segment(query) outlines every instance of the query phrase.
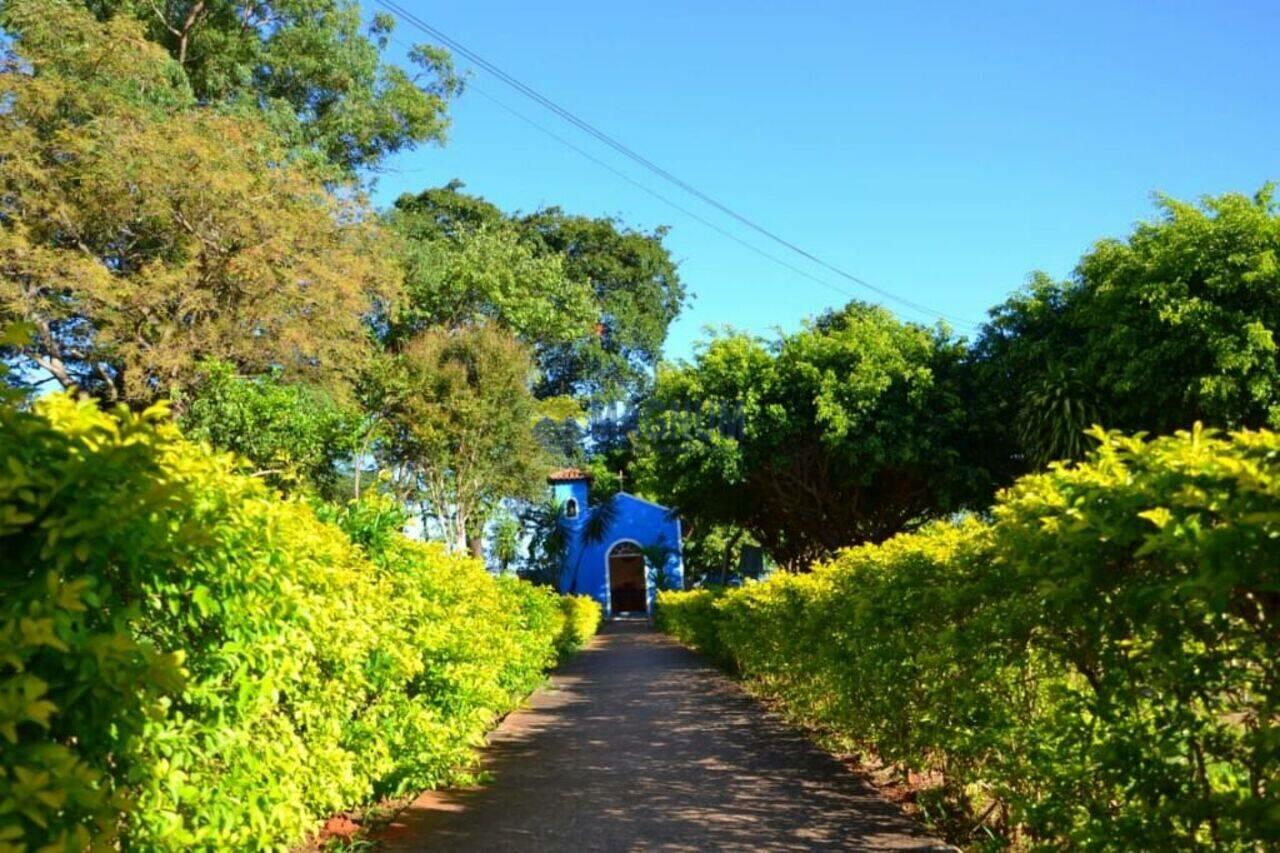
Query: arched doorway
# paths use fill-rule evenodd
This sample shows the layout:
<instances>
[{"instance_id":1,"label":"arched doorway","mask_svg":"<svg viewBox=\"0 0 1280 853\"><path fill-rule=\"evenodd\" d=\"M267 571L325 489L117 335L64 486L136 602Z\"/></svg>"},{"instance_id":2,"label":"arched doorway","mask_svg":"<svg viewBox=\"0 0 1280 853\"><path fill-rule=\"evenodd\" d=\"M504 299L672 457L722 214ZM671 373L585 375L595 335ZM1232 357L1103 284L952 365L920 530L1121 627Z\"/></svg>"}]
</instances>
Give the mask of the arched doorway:
<instances>
[{"instance_id":1,"label":"arched doorway","mask_svg":"<svg viewBox=\"0 0 1280 853\"><path fill-rule=\"evenodd\" d=\"M613 615L624 613L647 612L646 568L644 555L635 543L627 541L617 542L609 551L607 559L609 580L611 611Z\"/></svg>"}]
</instances>

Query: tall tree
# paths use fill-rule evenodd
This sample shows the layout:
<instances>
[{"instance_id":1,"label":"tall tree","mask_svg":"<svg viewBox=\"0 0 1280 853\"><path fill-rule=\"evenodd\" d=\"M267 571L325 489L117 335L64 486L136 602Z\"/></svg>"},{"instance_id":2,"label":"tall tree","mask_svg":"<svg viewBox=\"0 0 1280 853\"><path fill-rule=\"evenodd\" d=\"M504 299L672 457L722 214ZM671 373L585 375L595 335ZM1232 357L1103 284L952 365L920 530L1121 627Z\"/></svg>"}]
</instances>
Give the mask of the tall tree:
<instances>
[{"instance_id":1,"label":"tall tree","mask_svg":"<svg viewBox=\"0 0 1280 853\"><path fill-rule=\"evenodd\" d=\"M538 391L540 395L571 395L598 403L633 402L646 387L660 358L669 327L684 306L686 293L668 249L664 245L665 227L647 233L627 228L614 219L569 215L558 208L550 208L520 218L519 225L525 232L535 235L545 250L563 257L568 275L589 284L597 307L597 324L591 334L552 344L538 355L542 373Z\"/></svg>"},{"instance_id":2,"label":"tall tree","mask_svg":"<svg viewBox=\"0 0 1280 853\"><path fill-rule=\"evenodd\" d=\"M217 357L244 372L339 378L359 362L368 342L365 316L399 292L395 270L380 259L373 223L358 201L333 195L303 166L293 163L270 129L250 116L229 115L197 104L175 62L144 37L135 18L115 15L104 24L69 4L12 0L4 9L4 25L18 38L0 77L0 182L0 319L25 321L35 331L30 343L6 351L31 377L40 373L113 399L141 402L172 394L190 382L200 361Z\"/></svg>"},{"instance_id":3,"label":"tall tree","mask_svg":"<svg viewBox=\"0 0 1280 853\"><path fill-rule=\"evenodd\" d=\"M592 327L595 309L585 284L567 275L561 257L540 253L508 223L460 227L451 235L422 237L431 224L399 207L387 218L392 229L402 237L406 299L404 308L394 319L394 335L401 338L434 326L458 326L482 320L500 324L533 346L547 346L586 335Z\"/></svg>"},{"instance_id":4,"label":"tall tree","mask_svg":"<svg viewBox=\"0 0 1280 853\"><path fill-rule=\"evenodd\" d=\"M441 273L436 262L443 246L455 252L480 236L501 251L472 252L477 262L492 259L485 267L492 278L504 257L535 270L553 269L557 277L524 273L502 287L492 281L468 288L479 294L501 293L509 308L487 295L474 303L486 307L484 313L512 329L534 347L540 374L538 396L573 396L596 408L609 403L633 401L648 383L669 329L685 302L685 290L663 241L665 229L643 232L624 227L615 219L572 216L555 207L526 215L508 215L484 199L464 193L457 181L398 199L387 220L407 241L410 290L416 281L426 283L412 303L421 305L428 316L436 312ZM528 306L559 305L557 317L530 324ZM448 293L460 290L454 286L442 288Z\"/></svg>"},{"instance_id":5,"label":"tall tree","mask_svg":"<svg viewBox=\"0 0 1280 853\"><path fill-rule=\"evenodd\" d=\"M395 20L389 15L379 15L364 29L359 4L353 0L84 0L84 5L103 21L129 17L138 21L143 34L170 54L199 103L262 112L295 150L342 173L377 165L385 156L412 144L444 140L447 105L462 87L447 51L427 45L414 46L408 57L420 70L413 76L382 57Z\"/></svg>"},{"instance_id":6,"label":"tall tree","mask_svg":"<svg viewBox=\"0 0 1280 853\"><path fill-rule=\"evenodd\" d=\"M1168 433L1200 421L1216 427L1280 427L1280 300L1280 213L1269 185L1251 198L1233 193L1188 204L1161 197L1157 219L1139 224L1127 240L1101 240L1083 257L1070 280L1058 283L1038 273L1027 288L993 310L973 351L975 373L986 398L984 420L999 434L987 444L1004 449L1012 474L1057 458L1079 458L1087 448L1082 431L1095 422L1110 428Z\"/></svg>"},{"instance_id":7,"label":"tall tree","mask_svg":"<svg viewBox=\"0 0 1280 853\"><path fill-rule=\"evenodd\" d=\"M461 551L478 542L486 521L504 498L537 498L547 469L546 458L532 431L539 409L530 389L533 368L526 348L505 331L493 325L481 324L454 329L434 328L408 341L395 356L385 361L380 376L370 378L371 400L384 419L386 439L378 453L396 474L395 485L403 498L419 501L451 547Z\"/></svg>"},{"instance_id":8,"label":"tall tree","mask_svg":"<svg viewBox=\"0 0 1280 853\"><path fill-rule=\"evenodd\" d=\"M746 530L780 565L797 570L845 545L879 541L960 505L982 477L963 457L965 407L958 373L963 347L945 332L899 322L883 309L855 302L771 343L742 334L726 333L705 344L691 363L664 366L659 371L652 401L642 413L634 468L644 488L699 525L720 525Z\"/></svg>"}]
</instances>

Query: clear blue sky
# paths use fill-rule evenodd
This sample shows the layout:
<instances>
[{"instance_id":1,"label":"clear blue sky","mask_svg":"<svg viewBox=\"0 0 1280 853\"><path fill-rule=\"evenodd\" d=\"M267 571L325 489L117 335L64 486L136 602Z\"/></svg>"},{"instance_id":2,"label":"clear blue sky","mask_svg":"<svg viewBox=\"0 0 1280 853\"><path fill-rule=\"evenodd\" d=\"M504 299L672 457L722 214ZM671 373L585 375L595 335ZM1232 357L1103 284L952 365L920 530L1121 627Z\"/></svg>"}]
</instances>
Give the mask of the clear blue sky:
<instances>
[{"instance_id":1,"label":"clear blue sky","mask_svg":"<svg viewBox=\"0 0 1280 853\"><path fill-rule=\"evenodd\" d=\"M951 315L978 321L1036 268L1063 277L1096 238L1126 234L1134 222L1151 215L1154 190L1186 198L1227 191L1251 192L1280 173L1280 7L1274 2L875 3L821 2L508 2L429 3L400 0L423 19L672 172L823 258L877 285ZM668 244L695 299L671 331L666 354L687 357L705 325L728 324L758 332L790 327L847 298L776 266L642 192L472 92L455 103L449 143L398 155L376 185L376 203L454 178L508 210L558 205L574 213L615 215L636 226L671 225ZM479 70L474 85L651 187L777 255L786 253L609 151ZM858 296L872 296L796 257L786 258ZM419 33L402 23L396 37L420 41ZM905 319L923 319L908 309L894 309Z\"/></svg>"}]
</instances>

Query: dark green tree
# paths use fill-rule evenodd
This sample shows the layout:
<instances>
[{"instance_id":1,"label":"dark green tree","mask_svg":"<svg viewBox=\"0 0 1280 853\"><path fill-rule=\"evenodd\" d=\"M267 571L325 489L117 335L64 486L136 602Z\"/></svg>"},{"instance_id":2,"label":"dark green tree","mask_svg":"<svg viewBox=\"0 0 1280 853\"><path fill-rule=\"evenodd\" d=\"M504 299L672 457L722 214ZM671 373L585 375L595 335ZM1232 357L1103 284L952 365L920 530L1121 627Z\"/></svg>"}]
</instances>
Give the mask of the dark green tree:
<instances>
[{"instance_id":1,"label":"dark green tree","mask_svg":"<svg viewBox=\"0 0 1280 853\"><path fill-rule=\"evenodd\" d=\"M528 501L520 508L519 519L523 530L528 537L526 553L517 570L520 577L538 585L555 587L559 584L568 547L568 531L563 521L563 506L548 496L544 501Z\"/></svg>"},{"instance_id":2,"label":"dark green tree","mask_svg":"<svg viewBox=\"0 0 1280 853\"><path fill-rule=\"evenodd\" d=\"M452 222L447 230L439 228L437 211L417 205L415 200L402 198L385 219L392 231L399 235L405 283L405 305L392 320L392 339L410 337L434 326L458 327L479 322L498 323L532 346L542 348L590 334L596 309L586 283L567 274L563 257L542 251L507 221L473 224L468 221Z\"/></svg>"},{"instance_id":3,"label":"dark green tree","mask_svg":"<svg viewBox=\"0 0 1280 853\"><path fill-rule=\"evenodd\" d=\"M506 574L519 555L523 528L518 517L508 512L499 512L492 523L490 552L500 574Z\"/></svg>"},{"instance_id":4,"label":"dark green tree","mask_svg":"<svg viewBox=\"0 0 1280 853\"><path fill-rule=\"evenodd\" d=\"M363 422L358 412L337 402L323 390L300 383L286 383L277 373L255 378L239 377L231 364L216 361L202 364L194 387L179 401L180 422L187 436L236 453L252 463L254 476L262 476L282 491L308 490L328 499L338 497L339 486L360 443Z\"/></svg>"},{"instance_id":5,"label":"dark green tree","mask_svg":"<svg viewBox=\"0 0 1280 853\"><path fill-rule=\"evenodd\" d=\"M992 462L1012 474L1061 458L1080 458L1089 445L1082 432L1093 423L1124 430L1169 433L1200 422L1225 428L1280 426L1280 358L1275 337L1280 330L1280 215L1270 185L1251 198L1233 193L1188 204L1161 196L1157 219L1139 224L1126 240L1101 240L1083 257L1069 281L1057 282L1037 273L1028 287L994 309L973 351L973 369L982 400L978 411L992 433L987 445L1006 457Z\"/></svg>"},{"instance_id":6,"label":"dark green tree","mask_svg":"<svg viewBox=\"0 0 1280 853\"><path fill-rule=\"evenodd\" d=\"M685 291L674 262L663 244L664 228L648 233L627 228L614 219L573 216L555 207L527 215L508 215L484 199L464 193L457 182L398 199L387 221L405 241L410 306L405 323L431 323L474 311L504 324L533 346L541 376L536 391L538 397L573 396L595 409L608 403L635 400L647 385L671 324L685 303ZM470 262L453 264L460 270L478 271L442 276L441 257L469 256ZM501 279L504 268L513 271L508 280ZM487 250L477 250L477 243L489 243Z\"/></svg>"},{"instance_id":7,"label":"dark green tree","mask_svg":"<svg viewBox=\"0 0 1280 853\"><path fill-rule=\"evenodd\" d=\"M520 218L519 225L526 233L536 236L546 251L564 257L567 275L589 284L597 307L597 324L590 334L550 345L539 354L541 381L537 390L540 396L569 395L597 403L632 402L642 393L659 358L670 326L683 307L686 296L675 265L663 243L665 227L647 233L622 226L616 219L570 215L558 208L551 208Z\"/></svg>"},{"instance_id":8,"label":"dark green tree","mask_svg":"<svg viewBox=\"0 0 1280 853\"><path fill-rule=\"evenodd\" d=\"M744 546L752 544L743 528L726 525L700 524L695 523L682 531L684 573L686 586L725 585L738 577L738 569Z\"/></svg>"},{"instance_id":9,"label":"dark green tree","mask_svg":"<svg viewBox=\"0 0 1280 853\"><path fill-rule=\"evenodd\" d=\"M964 347L945 331L899 322L883 309L856 302L823 315L799 332L768 342L735 332L717 336L701 348L694 361L660 368L652 400L644 409L636 436L635 472L643 487L694 523L745 529L781 566L798 570L848 544L877 542L963 504L983 479L963 454L966 414L959 369Z\"/></svg>"}]
</instances>

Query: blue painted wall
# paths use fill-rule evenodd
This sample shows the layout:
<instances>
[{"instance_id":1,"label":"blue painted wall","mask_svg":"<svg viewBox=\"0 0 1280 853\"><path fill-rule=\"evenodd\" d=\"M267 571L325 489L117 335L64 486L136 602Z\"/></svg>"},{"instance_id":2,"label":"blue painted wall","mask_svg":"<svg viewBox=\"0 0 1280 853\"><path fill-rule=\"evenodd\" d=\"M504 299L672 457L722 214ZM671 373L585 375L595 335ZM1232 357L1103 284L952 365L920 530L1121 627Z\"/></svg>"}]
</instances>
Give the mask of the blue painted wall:
<instances>
[{"instance_id":1,"label":"blue painted wall","mask_svg":"<svg viewBox=\"0 0 1280 853\"><path fill-rule=\"evenodd\" d=\"M668 509L623 492L613 497L616 507L615 517L603 541L584 544L580 533L590 513L588 506L588 483L584 480L553 483L553 497L562 505L569 499L577 500L580 510L577 519L561 517L567 533L568 545L560 583L560 592L589 595L601 604L607 615L612 615L608 571L608 555L614 546L623 542L631 542L641 547L661 544L669 550L664 566L648 568L646 581L648 609L651 613L658 585L657 573L661 570L667 588L683 588L682 546L678 519L672 517Z\"/></svg>"},{"instance_id":2,"label":"blue painted wall","mask_svg":"<svg viewBox=\"0 0 1280 853\"><path fill-rule=\"evenodd\" d=\"M580 508L579 522L582 518L581 511L586 509L589 495L589 488L587 480L576 480L567 482L557 482L552 485L554 501L563 507L570 499L575 500Z\"/></svg>"}]
</instances>

